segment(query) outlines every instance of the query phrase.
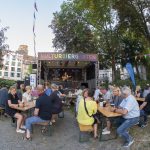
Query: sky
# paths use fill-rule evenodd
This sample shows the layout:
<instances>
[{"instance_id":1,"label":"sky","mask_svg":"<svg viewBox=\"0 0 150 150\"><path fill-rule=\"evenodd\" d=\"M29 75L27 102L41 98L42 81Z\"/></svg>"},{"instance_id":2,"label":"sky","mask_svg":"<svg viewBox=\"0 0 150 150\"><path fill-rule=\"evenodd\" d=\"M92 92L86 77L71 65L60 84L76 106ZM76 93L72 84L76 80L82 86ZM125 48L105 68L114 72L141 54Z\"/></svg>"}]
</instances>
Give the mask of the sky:
<instances>
[{"instance_id":1,"label":"sky","mask_svg":"<svg viewBox=\"0 0 150 150\"><path fill-rule=\"evenodd\" d=\"M6 38L8 39L4 42L9 45L9 49L14 51L18 49L19 45L23 44L28 45L29 53L29 55L34 55L33 40L33 22L34 2L35 0L0 0L0 6L1 4L0 13L0 28L8 26L9 28L5 33ZM52 40L54 37L54 35L51 28L48 28L48 25L50 25L53 18L53 13L57 11L60 11L60 6L63 2L65 0L36 0L37 5L38 11L36 14L36 23L35 27L36 39L36 51L39 52L44 52L54 51Z\"/></svg>"}]
</instances>

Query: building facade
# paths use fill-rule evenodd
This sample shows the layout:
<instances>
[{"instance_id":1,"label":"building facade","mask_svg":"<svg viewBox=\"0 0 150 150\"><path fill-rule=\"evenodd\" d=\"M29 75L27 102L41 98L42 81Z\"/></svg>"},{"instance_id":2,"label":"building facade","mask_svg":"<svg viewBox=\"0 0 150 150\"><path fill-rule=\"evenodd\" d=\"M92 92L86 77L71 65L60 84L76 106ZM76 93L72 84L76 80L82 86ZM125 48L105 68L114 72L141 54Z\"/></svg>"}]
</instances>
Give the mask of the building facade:
<instances>
[{"instance_id":1,"label":"building facade","mask_svg":"<svg viewBox=\"0 0 150 150\"><path fill-rule=\"evenodd\" d=\"M4 67L0 68L0 78L12 80L20 80L24 79L21 77L23 76L22 71L23 59L23 55L17 53L9 50L5 50L4 52L3 50L3 66Z\"/></svg>"}]
</instances>

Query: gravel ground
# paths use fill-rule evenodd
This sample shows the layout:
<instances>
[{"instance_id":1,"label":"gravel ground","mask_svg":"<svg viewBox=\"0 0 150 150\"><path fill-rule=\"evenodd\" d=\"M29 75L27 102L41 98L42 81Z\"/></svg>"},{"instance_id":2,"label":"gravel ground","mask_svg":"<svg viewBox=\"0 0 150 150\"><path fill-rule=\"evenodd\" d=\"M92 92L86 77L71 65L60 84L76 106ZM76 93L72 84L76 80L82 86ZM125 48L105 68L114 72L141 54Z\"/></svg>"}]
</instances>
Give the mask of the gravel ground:
<instances>
[{"instance_id":1,"label":"gravel ground","mask_svg":"<svg viewBox=\"0 0 150 150\"><path fill-rule=\"evenodd\" d=\"M15 128L11 126L10 122L10 118L4 118L4 120L0 122L0 136L1 134L0 143L0 150L123 150L125 149L121 147L122 143L122 139L119 138L115 140L112 140L103 142L99 142L97 138L97 140L95 140L91 137L89 141L83 143L79 143L79 131L78 126L72 112L66 110L65 114L65 118L59 118L56 123L52 128L53 132L51 137L46 136L42 135L40 131L40 127L35 127L32 141L24 141L22 140L23 134L18 134L15 132ZM136 127L132 128L131 134L133 135L135 139L135 143L131 146L130 150L150 150L150 123L146 128L142 129L138 127Z\"/></svg>"}]
</instances>

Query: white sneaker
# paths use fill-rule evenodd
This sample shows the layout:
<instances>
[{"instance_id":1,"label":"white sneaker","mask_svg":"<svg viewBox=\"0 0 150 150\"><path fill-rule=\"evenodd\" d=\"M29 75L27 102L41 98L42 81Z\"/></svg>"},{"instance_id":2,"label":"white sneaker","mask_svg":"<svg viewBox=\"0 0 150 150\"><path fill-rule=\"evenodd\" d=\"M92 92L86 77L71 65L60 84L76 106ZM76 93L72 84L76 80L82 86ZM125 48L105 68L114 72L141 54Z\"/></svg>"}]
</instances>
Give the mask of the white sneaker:
<instances>
[{"instance_id":1,"label":"white sneaker","mask_svg":"<svg viewBox=\"0 0 150 150\"><path fill-rule=\"evenodd\" d=\"M134 142L134 140L131 141L126 143L122 146L127 148L130 147Z\"/></svg>"},{"instance_id":2,"label":"white sneaker","mask_svg":"<svg viewBox=\"0 0 150 150\"><path fill-rule=\"evenodd\" d=\"M25 133L25 131L20 129L15 131L18 133Z\"/></svg>"},{"instance_id":3,"label":"white sneaker","mask_svg":"<svg viewBox=\"0 0 150 150\"><path fill-rule=\"evenodd\" d=\"M112 133L108 130L106 130L101 133L104 135Z\"/></svg>"},{"instance_id":4,"label":"white sneaker","mask_svg":"<svg viewBox=\"0 0 150 150\"><path fill-rule=\"evenodd\" d=\"M106 126L103 130L104 131L108 131Z\"/></svg>"},{"instance_id":5,"label":"white sneaker","mask_svg":"<svg viewBox=\"0 0 150 150\"><path fill-rule=\"evenodd\" d=\"M21 129L26 129L26 126L22 125L24 126L21 126Z\"/></svg>"}]
</instances>

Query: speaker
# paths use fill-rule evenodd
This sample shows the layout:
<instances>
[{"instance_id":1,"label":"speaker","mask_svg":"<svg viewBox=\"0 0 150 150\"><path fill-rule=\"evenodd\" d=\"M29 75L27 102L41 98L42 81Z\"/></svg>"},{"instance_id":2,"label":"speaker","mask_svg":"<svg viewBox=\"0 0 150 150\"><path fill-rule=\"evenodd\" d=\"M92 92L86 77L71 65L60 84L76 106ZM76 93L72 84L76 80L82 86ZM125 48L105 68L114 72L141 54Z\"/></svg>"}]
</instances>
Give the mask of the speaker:
<instances>
[{"instance_id":1,"label":"speaker","mask_svg":"<svg viewBox=\"0 0 150 150\"><path fill-rule=\"evenodd\" d=\"M88 83L81 83L81 87L89 88L88 87Z\"/></svg>"},{"instance_id":2,"label":"speaker","mask_svg":"<svg viewBox=\"0 0 150 150\"><path fill-rule=\"evenodd\" d=\"M25 77L24 85L26 86L30 86L30 77Z\"/></svg>"},{"instance_id":3,"label":"speaker","mask_svg":"<svg viewBox=\"0 0 150 150\"><path fill-rule=\"evenodd\" d=\"M19 79L16 83L18 85L16 85L18 90L19 88L20 90L20 85L25 83L23 82L25 81L20 81Z\"/></svg>"},{"instance_id":4,"label":"speaker","mask_svg":"<svg viewBox=\"0 0 150 150\"><path fill-rule=\"evenodd\" d=\"M37 69L37 64L32 64L32 69Z\"/></svg>"}]
</instances>

